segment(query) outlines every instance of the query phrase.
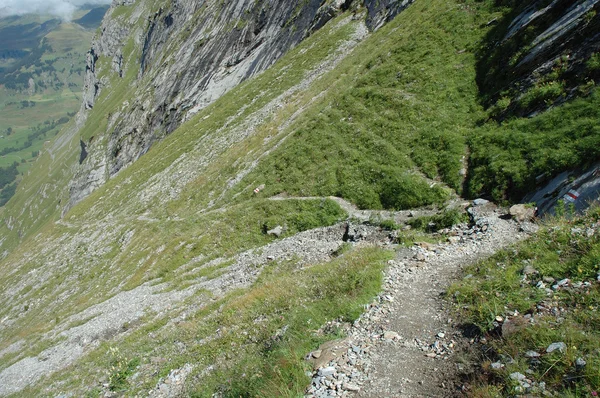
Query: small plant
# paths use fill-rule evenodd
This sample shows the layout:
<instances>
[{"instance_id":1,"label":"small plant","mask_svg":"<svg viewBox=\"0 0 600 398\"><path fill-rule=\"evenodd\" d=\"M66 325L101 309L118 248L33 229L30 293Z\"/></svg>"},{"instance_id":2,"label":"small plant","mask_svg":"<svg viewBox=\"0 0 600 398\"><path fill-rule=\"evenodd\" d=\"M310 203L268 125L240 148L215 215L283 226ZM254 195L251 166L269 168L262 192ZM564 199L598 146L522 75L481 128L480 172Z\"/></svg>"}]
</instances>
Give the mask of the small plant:
<instances>
[{"instance_id":1,"label":"small plant","mask_svg":"<svg viewBox=\"0 0 600 398\"><path fill-rule=\"evenodd\" d=\"M591 71L596 71L600 70L600 53L593 53L589 59L586 64L588 70Z\"/></svg>"},{"instance_id":2,"label":"small plant","mask_svg":"<svg viewBox=\"0 0 600 398\"><path fill-rule=\"evenodd\" d=\"M556 205L555 208L555 213L556 217L561 218L563 218L565 215L565 202L561 199L562 200L558 200Z\"/></svg>"},{"instance_id":3,"label":"small plant","mask_svg":"<svg viewBox=\"0 0 600 398\"><path fill-rule=\"evenodd\" d=\"M593 9L584 14L584 20L586 24L589 24L594 18L597 14L597 11Z\"/></svg>"},{"instance_id":4,"label":"small plant","mask_svg":"<svg viewBox=\"0 0 600 398\"><path fill-rule=\"evenodd\" d=\"M457 224L463 223L468 221L468 217L465 213L455 209L451 209L449 210L445 210L440 214L432 216L421 217L408 221L408 224L413 228L427 232L437 232L437 231L445 228L449 228Z\"/></svg>"},{"instance_id":5,"label":"small plant","mask_svg":"<svg viewBox=\"0 0 600 398\"><path fill-rule=\"evenodd\" d=\"M339 248L332 253L332 257L337 257L341 256L345 253L349 252L352 248L352 244L348 243L349 242L344 242Z\"/></svg>"},{"instance_id":6,"label":"small plant","mask_svg":"<svg viewBox=\"0 0 600 398\"><path fill-rule=\"evenodd\" d=\"M520 100L520 105L522 109L529 109L536 106L543 105L550 105L559 97L564 94L564 87L563 83L555 81L552 81L540 84L533 87L522 96Z\"/></svg>"},{"instance_id":7,"label":"small plant","mask_svg":"<svg viewBox=\"0 0 600 398\"><path fill-rule=\"evenodd\" d=\"M137 358L129 360L115 347L109 347L109 354L112 358L109 379L109 389L112 391L122 391L126 389L129 384L127 378L132 375L134 370L138 367L140 362Z\"/></svg>"},{"instance_id":8,"label":"small plant","mask_svg":"<svg viewBox=\"0 0 600 398\"><path fill-rule=\"evenodd\" d=\"M492 116L498 116L502 113L508 109L512 102L511 98L507 96L504 96L497 100L497 102L490 108L490 112Z\"/></svg>"},{"instance_id":9,"label":"small plant","mask_svg":"<svg viewBox=\"0 0 600 398\"><path fill-rule=\"evenodd\" d=\"M575 204L572 202L570 202L567 207L567 216L568 218L572 218L576 215L576 211Z\"/></svg>"},{"instance_id":10,"label":"small plant","mask_svg":"<svg viewBox=\"0 0 600 398\"><path fill-rule=\"evenodd\" d=\"M393 220L390 219L386 220L382 220L377 223L379 226L381 228L385 230L392 231L399 229L401 227Z\"/></svg>"}]
</instances>

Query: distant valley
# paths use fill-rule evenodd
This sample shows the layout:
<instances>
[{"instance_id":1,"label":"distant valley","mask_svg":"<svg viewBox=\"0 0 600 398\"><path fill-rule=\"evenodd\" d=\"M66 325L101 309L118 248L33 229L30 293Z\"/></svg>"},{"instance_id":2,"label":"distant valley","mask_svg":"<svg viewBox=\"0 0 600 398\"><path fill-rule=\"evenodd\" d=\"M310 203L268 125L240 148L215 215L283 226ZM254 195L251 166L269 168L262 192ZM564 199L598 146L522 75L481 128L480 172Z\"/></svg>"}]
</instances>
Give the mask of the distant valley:
<instances>
[{"instance_id":1,"label":"distant valley","mask_svg":"<svg viewBox=\"0 0 600 398\"><path fill-rule=\"evenodd\" d=\"M46 142L56 135L64 124L69 122L80 106L85 68L85 55L89 48L93 36L109 6L95 7L79 8L72 21L64 21L53 16L25 15L0 18L0 205L4 205L14 193L20 175L26 172L42 150Z\"/></svg>"}]
</instances>

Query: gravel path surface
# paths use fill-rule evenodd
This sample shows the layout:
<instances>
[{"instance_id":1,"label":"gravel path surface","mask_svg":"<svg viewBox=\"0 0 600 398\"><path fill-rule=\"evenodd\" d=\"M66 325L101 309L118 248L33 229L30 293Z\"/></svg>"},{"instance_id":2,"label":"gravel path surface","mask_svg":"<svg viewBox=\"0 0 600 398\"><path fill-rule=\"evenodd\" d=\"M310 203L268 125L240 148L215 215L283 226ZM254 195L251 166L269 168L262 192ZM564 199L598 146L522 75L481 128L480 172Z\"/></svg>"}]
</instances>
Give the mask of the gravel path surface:
<instances>
[{"instance_id":1,"label":"gravel path surface","mask_svg":"<svg viewBox=\"0 0 600 398\"><path fill-rule=\"evenodd\" d=\"M465 225L453 228L450 232L450 243L434 245L423 243L408 249L399 249L395 260L390 261L386 271L384 291L370 306L362 317L346 328L348 337L341 341L327 344L319 350L308 355L315 368L312 383L307 392L307 397L355 396L360 397L448 397L460 394L460 384L456 378L462 367L455 354L457 347L465 343L465 339L453 323L444 307L444 293L463 267L493 254L498 250L527 237L537 227L529 223L521 225L514 221L501 218L506 212L490 204L469 209L476 223L471 229Z\"/></svg>"}]
</instances>

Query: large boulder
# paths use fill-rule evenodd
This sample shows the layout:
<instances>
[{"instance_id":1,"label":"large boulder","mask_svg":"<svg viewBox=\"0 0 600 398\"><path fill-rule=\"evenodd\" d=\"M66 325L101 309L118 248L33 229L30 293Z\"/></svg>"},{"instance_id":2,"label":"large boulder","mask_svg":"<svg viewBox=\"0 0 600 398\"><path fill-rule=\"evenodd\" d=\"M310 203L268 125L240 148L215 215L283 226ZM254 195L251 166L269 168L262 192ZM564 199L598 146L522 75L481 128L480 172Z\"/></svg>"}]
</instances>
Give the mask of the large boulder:
<instances>
[{"instance_id":1,"label":"large boulder","mask_svg":"<svg viewBox=\"0 0 600 398\"><path fill-rule=\"evenodd\" d=\"M513 219L520 222L533 220L535 217L535 207L527 206L523 204L518 204L513 206L509 209L509 213Z\"/></svg>"}]
</instances>

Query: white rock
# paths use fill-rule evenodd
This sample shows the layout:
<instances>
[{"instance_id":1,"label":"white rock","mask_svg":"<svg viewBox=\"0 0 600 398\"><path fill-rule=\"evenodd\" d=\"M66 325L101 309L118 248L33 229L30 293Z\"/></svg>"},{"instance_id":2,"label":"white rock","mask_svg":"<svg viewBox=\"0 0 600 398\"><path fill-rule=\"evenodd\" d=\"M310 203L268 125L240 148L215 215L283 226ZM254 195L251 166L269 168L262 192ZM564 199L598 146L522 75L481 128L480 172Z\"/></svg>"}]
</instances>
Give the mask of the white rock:
<instances>
[{"instance_id":1,"label":"white rock","mask_svg":"<svg viewBox=\"0 0 600 398\"><path fill-rule=\"evenodd\" d=\"M557 350L564 354L564 352L566 349L567 348L565 343L563 342L556 342L558 343L554 343L550 344L546 350L547 353L549 353L553 352Z\"/></svg>"},{"instance_id":2,"label":"white rock","mask_svg":"<svg viewBox=\"0 0 600 398\"><path fill-rule=\"evenodd\" d=\"M319 369L318 375L323 377L332 376L336 373L336 371L335 367L331 366L329 367Z\"/></svg>"}]
</instances>

